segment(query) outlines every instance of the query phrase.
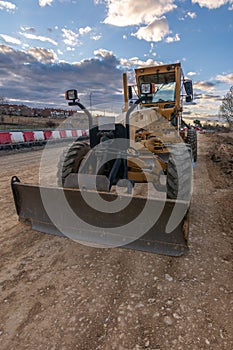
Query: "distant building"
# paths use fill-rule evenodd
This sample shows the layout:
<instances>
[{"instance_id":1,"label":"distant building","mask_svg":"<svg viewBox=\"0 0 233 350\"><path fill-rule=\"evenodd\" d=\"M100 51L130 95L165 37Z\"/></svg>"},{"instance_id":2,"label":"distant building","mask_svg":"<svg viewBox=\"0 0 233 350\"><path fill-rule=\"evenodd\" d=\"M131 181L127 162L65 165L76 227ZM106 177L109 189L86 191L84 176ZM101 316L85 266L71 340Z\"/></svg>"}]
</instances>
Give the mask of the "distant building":
<instances>
[{"instance_id":1,"label":"distant building","mask_svg":"<svg viewBox=\"0 0 233 350\"><path fill-rule=\"evenodd\" d=\"M50 108L31 108L27 106L23 105L16 105L4 103L0 104L0 115L25 116L23 117L34 117L53 118L62 119L70 116L75 112L72 110L66 110Z\"/></svg>"}]
</instances>

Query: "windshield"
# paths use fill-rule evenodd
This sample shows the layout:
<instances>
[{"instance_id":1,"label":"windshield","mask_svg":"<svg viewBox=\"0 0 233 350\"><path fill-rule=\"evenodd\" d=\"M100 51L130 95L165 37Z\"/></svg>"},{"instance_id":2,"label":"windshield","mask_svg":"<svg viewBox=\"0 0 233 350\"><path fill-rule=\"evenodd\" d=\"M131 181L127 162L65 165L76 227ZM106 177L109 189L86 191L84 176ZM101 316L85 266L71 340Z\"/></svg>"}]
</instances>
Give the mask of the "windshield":
<instances>
[{"instance_id":1,"label":"windshield","mask_svg":"<svg viewBox=\"0 0 233 350\"><path fill-rule=\"evenodd\" d=\"M163 102L174 102L175 100L175 89L176 85L175 80L175 76L174 72L168 72L170 73L157 74L140 76L139 79L139 84L144 83L153 83L154 85L154 91L155 91L150 97L152 103ZM146 101L142 102L145 103L149 103Z\"/></svg>"},{"instance_id":2,"label":"windshield","mask_svg":"<svg viewBox=\"0 0 233 350\"><path fill-rule=\"evenodd\" d=\"M152 102L166 102L175 101L175 82L171 82L171 83L160 85L155 86L155 93L154 93L152 98Z\"/></svg>"}]
</instances>

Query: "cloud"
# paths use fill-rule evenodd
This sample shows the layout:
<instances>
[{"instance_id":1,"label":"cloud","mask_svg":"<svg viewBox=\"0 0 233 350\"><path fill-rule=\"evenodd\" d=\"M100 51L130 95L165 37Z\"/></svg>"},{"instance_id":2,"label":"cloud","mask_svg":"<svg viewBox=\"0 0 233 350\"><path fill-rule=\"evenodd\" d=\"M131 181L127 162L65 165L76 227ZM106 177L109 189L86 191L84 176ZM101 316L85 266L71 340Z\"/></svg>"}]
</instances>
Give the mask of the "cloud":
<instances>
[{"instance_id":1,"label":"cloud","mask_svg":"<svg viewBox=\"0 0 233 350\"><path fill-rule=\"evenodd\" d=\"M195 12L188 12L187 15L187 17L190 17L192 19L196 18L197 16Z\"/></svg>"},{"instance_id":2,"label":"cloud","mask_svg":"<svg viewBox=\"0 0 233 350\"><path fill-rule=\"evenodd\" d=\"M99 49L94 51L94 55L97 56L104 58L111 56L113 56L113 52L105 49Z\"/></svg>"},{"instance_id":3,"label":"cloud","mask_svg":"<svg viewBox=\"0 0 233 350\"><path fill-rule=\"evenodd\" d=\"M17 70L17 66L23 65L26 64L33 63L37 60L31 56L24 51L19 50L15 50L9 46L7 45L0 45L0 70L3 75L5 71L7 75L8 68L9 70L9 74L12 68ZM4 78L3 76L1 77Z\"/></svg>"},{"instance_id":4,"label":"cloud","mask_svg":"<svg viewBox=\"0 0 233 350\"><path fill-rule=\"evenodd\" d=\"M194 88L200 90L209 91L214 90L216 84L212 82L204 81L199 81L194 83Z\"/></svg>"},{"instance_id":5,"label":"cloud","mask_svg":"<svg viewBox=\"0 0 233 350\"><path fill-rule=\"evenodd\" d=\"M64 29L62 29L63 35L62 33L63 41L64 43L69 46L74 47L78 45L79 41L79 33L76 33L69 29L62 28Z\"/></svg>"},{"instance_id":6,"label":"cloud","mask_svg":"<svg viewBox=\"0 0 233 350\"><path fill-rule=\"evenodd\" d=\"M21 44L21 41L18 39L14 37L8 35L2 34L0 34L0 37L7 43L19 45Z\"/></svg>"},{"instance_id":7,"label":"cloud","mask_svg":"<svg viewBox=\"0 0 233 350\"><path fill-rule=\"evenodd\" d=\"M131 26L139 26L136 32L130 34L140 40L142 39L146 41L161 41L166 35L170 33L168 23L164 15L178 7L175 4L175 0L144 0L143 2L140 0L107 0L105 1L96 1L95 4L105 3L107 8L107 14L104 23L120 27ZM178 38L176 35L174 38L178 42Z\"/></svg>"},{"instance_id":8,"label":"cloud","mask_svg":"<svg viewBox=\"0 0 233 350\"><path fill-rule=\"evenodd\" d=\"M160 41L170 32L168 23L165 17L160 18L162 19L157 19L148 25L144 27L140 27L136 33L132 33L131 35L136 37L139 39L143 39L147 41L156 41L156 42Z\"/></svg>"},{"instance_id":9,"label":"cloud","mask_svg":"<svg viewBox=\"0 0 233 350\"><path fill-rule=\"evenodd\" d=\"M84 28L79 28L79 34L82 35L89 33L92 29L90 28L92 27L87 26Z\"/></svg>"},{"instance_id":10,"label":"cloud","mask_svg":"<svg viewBox=\"0 0 233 350\"><path fill-rule=\"evenodd\" d=\"M118 101L121 105L123 99L120 93L122 88L122 70L119 68L120 62L113 53L107 50L101 49L96 52L99 56L94 58L86 59L79 62L69 63L56 61L56 55L51 51L38 48L29 49L29 51L15 50L6 45L0 45L0 70L1 78L4 82L4 87L0 87L0 96L6 96L7 100L14 99L20 101L31 100L31 104L39 103L44 106L48 106L52 103L57 107L62 106L66 108L66 103L63 97L65 89L78 88L84 104L89 104L89 95L91 89L93 92L93 103L108 102Z\"/></svg>"},{"instance_id":11,"label":"cloud","mask_svg":"<svg viewBox=\"0 0 233 350\"><path fill-rule=\"evenodd\" d=\"M58 61L56 55L52 50L48 50L41 48L31 48L27 51L13 49L6 45L0 45L0 72L1 76L4 81L4 89L0 85L0 95L6 96L7 100L23 101L30 100L26 104L34 105L62 107L66 108L66 103L63 97L65 89L78 88L80 95L83 105L89 105L89 97L90 91L93 91L93 105L102 102L113 103L117 102L121 107L123 102L122 87L122 71L129 71L129 82L134 82L134 67L160 64L163 62L156 62L151 59L143 61L136 57L128 59L118 59L113 52L103 48L94 51L95 57L82 60L78 62L69 63Z\"/></svg>"},{"instance_id":12,"label":"cloud","mask_svg":"<svg viewBox=\"0 0 233 350\"><path fill-rule=\"evenodd\" d=\"M91 38L92 40L96 41L100 40L102 36L100 35L92 35Z\"/></svg>"},{"instance_id":13,"label":"cloud","mask_svg":"<svg viewBox=\"0 0 233 350\"><path fill-rule=\"evenodd\" d=\"M106 77L105 84L107 85L110 83L111 86L114 86L114 82L112 82L111 74L113 74L111 72L113 68L120 72L121 70L120 66L120 62L113 53L114 52L104 49L99 49L94 51L94 55L98 57L93 59L96 60L96 58L99 62L104 63L105 68L103 69L106 69ZM116 83L115 88L117 88L117 84ZM98 74L98 72L95 73ZM111 79L111 83L110 81Z\"/></svg>"},{"instance_id":14,"label":"cloud","mask_svg":"<svg viewBox=\"0 0 233 350\"><path fill-rule=\"evenodd\" d=\"M6 1L0 1L0 10L13 11L16 9L16 5L14 3Z\"/></svg>"},{"instance_id":15,"label":"cloud","mask_svg":"<svg viewBox=\"0 0 233 350\"><path fill-rule=\"evenodd\" d=\"M43 48L32 48L27 51L27 52L37 59L38 61L46 64L53 63L54 63L57 58L55 54L52 50L48 50Z\"/></svg>"},{"instance_id":16,"label":"cloud","mask_svg":"<svg viewBox=\"0 0 233 350\"><path fill-rule=\"evenodd\" d=\"M219 108L221 101L221 96L214 93L210 93L206 92L204 93L194 93L194 102L191 104L185 104L185 110L183 114L185 115L185 119L187 114L191 114L191 118L199 119L203 118L204 119L208 119L208 116L211 115L216 116L218 113ZM195 108L193 107L193 103L195 104Z\"/></svg>"},{"instance_id":17,"label":"cloud","mask_svg":"<svg viewBox=\"0 0 233 350\"><path fill-rule=\"evenodd\" d=\"M220 7L224 5L231 4L233 3L233 0L201 0L192 0L192 3L196 3L201 7L206 7L210 9L215 9Z\"/></svg>"},{"instance_id":18,"label":"cloud","mask_svg":"<svg viewBox=\"0 0 233 350\"><path fill-rule=\"evenodd\" d=\"M83 104L89 106L89 101L90 91L93 91L92 104L102 103L106 102L110 104L119 103L119 105L123 105L122 86L122 72L128 71L128 82L134 84L134 73L133 68L163 64L163 62L155 61L151 58L144 61L137 57L126 58L118 59L112 51L102 48L94 51L95 57L71 63L63 62L59 62L55 53L51 50L47 50L39 47L31 48L27 51L19 50L14 49L7 45L0 45L0 72L2 81L4 81L4 86L0 86L0 96L4 96L9 100L14 100L18 103L26 100L31 101L26 103L33 106L40 105L41 107L50 106L67 108L64 97L64 91L68 89L77 88ZM220 100L220 96L216 94L215 89L217 82L199 81L194 84L195 98L195 113L202 114L213 112L217 113ZM192 116L194 112L193 106L185 106L185 111L190 112ZM220 75L216 77L221 80L229 79L231 75Z\"/></svg>"},{"instance_id":19,"label":"cloud","mask_svg":"<svg viewBox=\"0 0 233 350\"><path fill-rule=\"evenodd\" d=\"M107 16L104 21L104 23L122 27L125 26L145 24L149 24L154 21L154 20L171 11L177 7L174 0L144 0L143 2L140 0L107 0Z\"/></svg>"},{"instance_id":20,"label":"cloud","mask_svg":"<svg viewBox=\"0 0 233 350\"><path fill-rule=\"evenodd\" d=\"M80 27L76 32L70 29L64 28L62 28L62 34L63 42L67 45L66 50L69 51L74 51L76 46L80 45L83 43L80 41L80 37L89 33L93 30L92 29L90 26L85 26L87 27ZM102 37L100 36L95 36L94 33L91 37L92 40L98 40Z\"/></svg>"},{"instance_id":21,"label":"cloud","mask_svg":"<svg viewBox=\"0 0 233 350\"><path fill-rule=\"evenodd\" d=\"M191 71L187 73L187 76L193 76L197 75L197 73L192 71Z\"/></svg>"},{"instance_id":22,"label":"cloud","mask_svg":"<svg viewBox=\"0 0 233 350\"><path fill-rule=\"evenodd\" d=\"M218 101L220 99L220 95L209 94L205 94L201 93L203 94L195 94L195 100L213 100Z\"/></svg>"},{"instance_id":23,"label":"cloud","mask_svg":"<svg viewBox=\"0 0 233 350\"><path fill-rule=\"evenodd\" d=\"M120 63L122 67L132 69L138 67L154 66L155 65L163 64L164 63L157 61L152 60L154 59L148 59L145 61L142 60L137 57L134 57L130 58L122 58L120 59Z\"/></svg>"},{"instance_id":24,"label":"cloud","mask_svg":"<svg viewBox=\"0 0 233 350\"><path fill-rule=\"evenodd\" d=\"M36 40L44 42L48 42L56 46L58 45L58 43L52 39L48 37L36 35L31 33L21 32L18 33L28 39L32 40Z\"/></svg>"},{"instance_id":25,"label":"cloud","mask_svg":"<svg viewBox=\"0 0 233 350\"><path fill-rule=\"evenodd\" d=\"M25 31L26 32L35 33L36 31L34 27L22 26L19 28L24 32Z\"/></svg>"},{"instance_id":26,"label":"cloud","mask_svg":"<svg viewBox=\"0 0 233 350\"><path fill-rule=\"evenodd\" d=\"M105 24L109 24L120 27L131 26L140 26L136 32L130 34L140 40L142 39L146 41L161 41L166 35L170 33L168 23L164 14L165 14L173 10L177 7L174 0L144 0L142 5L142 0L106 0L107 11L107 15L104 21Z\"/></svg>"},{"instance_id":27,"label":"cloud","mask_svg":"<svg viewBox=\"0 0 233 350\"><path fill-rule=\"evenodd\" d=\"M39 0L39 6L44 7L48 5L49 5L50 7L53 2L53 0Z\"/></svg>"},{"instance_id":28,"label":"cloud","mask_svg":"<svg viewBox=\"0 0 233 350\"><path fill-rule=\"evenodd\" d=\"M180 41L180 37L179 34L177 34L173 37L167 37L165 41L168 43L170 43Z\"/></svg>"},{"instance_id":29,"label":"cloud","mask_svg":"<svg viewBox=\"0 0 233 350\"><path fill-rule=\"evenodd\" d=\"M229 73L231 74L223 75L217 75L216 79L217 81L233 85L233 73Z\"/></svg>"},{"instance_id":30,"label":"cloud","mask_svg":"<svg viewBox=\"0 0 233 350\"><path fill-rule=\"evenodd\" d=\"M59 48L57 51L57 52L59 55L63 55L63 50L62 52Z\"/></svg>"}]
</instances>

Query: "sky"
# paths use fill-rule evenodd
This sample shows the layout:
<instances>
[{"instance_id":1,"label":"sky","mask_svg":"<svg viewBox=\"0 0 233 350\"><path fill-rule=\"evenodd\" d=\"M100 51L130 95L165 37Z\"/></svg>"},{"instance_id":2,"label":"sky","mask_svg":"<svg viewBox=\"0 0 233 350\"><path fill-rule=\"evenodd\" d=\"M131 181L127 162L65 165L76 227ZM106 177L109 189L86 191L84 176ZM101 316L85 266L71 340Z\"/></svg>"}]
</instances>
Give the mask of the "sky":
<instances>
[{"instance_id":1,"label":"sky","mask_svg":"<svg viewBox=\"0 0 233 350\"><path fill-rule=\"evenodd\" d=\"M216 118L223 97L229 90L233 83L233 0L16 0L14 1L0 1L0 97L4 97L8 103L26 104L35 107L49 107L66 108L67 104L64 97L65 90L74 88L78 90L81 101L88 106L106 102L123 104L122 89L122 73L127 72L130 83L134 81L134 69L141 66L180 62L186 77L193 80L195 94L193 103L184 106L186 118L205 119Z\"/></svg>"}]
</instances>

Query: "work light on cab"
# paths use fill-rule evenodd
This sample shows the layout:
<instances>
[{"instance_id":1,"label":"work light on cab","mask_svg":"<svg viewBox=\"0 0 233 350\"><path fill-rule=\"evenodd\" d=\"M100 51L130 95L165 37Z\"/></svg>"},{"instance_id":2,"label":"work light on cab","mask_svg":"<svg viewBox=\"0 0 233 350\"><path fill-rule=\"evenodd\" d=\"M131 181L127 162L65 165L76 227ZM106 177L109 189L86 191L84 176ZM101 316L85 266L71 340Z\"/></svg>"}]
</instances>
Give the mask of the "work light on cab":
<instances>
[{"instance_id":1,"label":"work light on cab","mask_svg":"<svg viewBox=\"0 0 233 350\"><path fill-rule=\"evenodd\" d=\"M140 89L141 87L141 93L142 95L146 95L154 93L154 84L152 83L142 83Z\"/></svg>"}]
</instances>

